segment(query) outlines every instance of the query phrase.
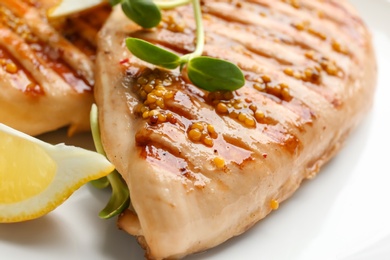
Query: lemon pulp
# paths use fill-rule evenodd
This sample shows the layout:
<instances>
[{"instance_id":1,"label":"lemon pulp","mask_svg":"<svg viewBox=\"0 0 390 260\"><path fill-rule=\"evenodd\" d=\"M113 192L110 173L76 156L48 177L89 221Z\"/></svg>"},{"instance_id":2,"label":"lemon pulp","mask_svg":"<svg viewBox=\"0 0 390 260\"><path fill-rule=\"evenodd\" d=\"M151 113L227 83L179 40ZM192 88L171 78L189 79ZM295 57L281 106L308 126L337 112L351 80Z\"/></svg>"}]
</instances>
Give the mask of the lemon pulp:
<instances>
[{"instance_id":1,"label":"lemon pulp","mask_svg":"<svg viewBox=\"0 0 390 260\"><path fill-rule=\"evenodd\" d=\"M25 200L38 194L45 190L52 182L56 173L57 165L55 161L38 145L28 140L2 132L0 132L0 203L5 204L13 203Z\"/></svg>"}]
</instances>

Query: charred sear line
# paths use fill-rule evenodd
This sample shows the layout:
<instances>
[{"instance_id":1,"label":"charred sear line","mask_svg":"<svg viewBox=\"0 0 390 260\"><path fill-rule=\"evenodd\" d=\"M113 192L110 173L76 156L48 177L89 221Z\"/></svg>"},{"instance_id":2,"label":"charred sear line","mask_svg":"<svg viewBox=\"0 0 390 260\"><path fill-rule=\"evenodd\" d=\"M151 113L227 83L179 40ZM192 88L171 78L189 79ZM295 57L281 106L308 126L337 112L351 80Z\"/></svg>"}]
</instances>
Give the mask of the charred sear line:
<instances>
[{"instance_id":1,"label":"charred sear line","mask_svg":"<svg viewBox=\"0 0 390 260\"><path fill-rule=\"evenodd\" d=\"M291 154L293 155L298 153L302 148L302 144L300 140L299 140L297 136L289 132L283 127L282 129L278 129L277 127L273 128L268 128L264 129L264 133L265 133L270 137L278 144L286 150Z\"/></svg>"},{"instance_id":2,"label":"charred sear line","mask_svg":"<svg viewBox=\"0 0 390 260\"><path fill-rule=\"evenodd\" d=\"M270 12L270 8L267 4L263 4L259 2L249 1L238 1L240 0L232 1L227 1L221 0L223 1L212 1L221 7L220 10L224 10L224 7L233 8L237 11L243 10L244 11L249 11L258 15L258 16L265 17ZM249 22L245 22L237 16L229 15L226 13L221 12L217 12L214 8L209 8L206 3L203 8L204 13L210 14L220 18L224 20L229 23L252 24Z\"/></svg>"},{"instance_id":3,"label":"charred sear line","mask_svg":"<svg viewBox=\"0 0 390 260\"><path fill-rule=\"evenodd\" d=\"M264 100L266 100L282 107L292 112L298 116L301 120L301 124L311 123L315 117L312 110L306 105L302 101L295 98L290 94L290 88L288 84L284 83L278 83L272 80L270 76L264 74L260 76L255 74L247 74L247 87L251 87L262 95ZM256 102L252 96L243 96L244 100L247 100L247 103L250 103L249 108L254 112L254 116L258 123L262 124L266 124L275 125L279 123L278 121L269 116L267 112L262 109L262 102ZM309 86L305 86L309 90Z\"/></svg>"},{"instance_id":4,"label":"charred sear line","mask_svg":"<svg viewBox=\"0 0 390 260\"><path fill-rule=\"evenodd\" d=\"M242 97L234 95L234 93L230 92L221 92L217 92L209 93L207 97L207 102L210 106L214 107L215 111L221 116L226 116L231 118L242 124L244 126L248 128L255 128L257 124L276 125L278 122L274 119L268 116L266 111L263 110L261 104L257 104L253 99L249 99L249 97Z\"/></svg>"},{"instance_id":5,"label":"charred sear line","mask_svg":"<svg viewBox=\"0 0 390 260\"><path fill-rule=\"evenodd\" d=\"M262 36L251 35L246 37L242 37L242 30L238 32L237 28L232 27L228 32L218 31L218 28L212 28L213 26L211 22L210 24L213 31L206 31L206 35L211 39L215 40L212 42L207 42L210 44L217 43L229 42L233 51L239 51L244 55L255 58L261 57L273 62L278 65L291 65L295 62L287 59L287 57L278 56L277 53L273 52L269 49L263 49L261 46L261 42L266 42L272 44L279 41L275 38L270 40L266 37ZM248 37L252 39L247 40ZM292 48L295 46L288 46ZM264 46L269 46L268 44ZM290 51L293 52L293 50Z\"/></svg>"},{"instance_id":6,"label":"charred sear line","mask_svg":"<svg viewBox=\"0 0 390 260\"><path fill-rule=\"evenodd\" d=\"M255 23L246 23L241 21L240 19L236 20L232 20L231 16L219 14L215 11L209 11L211 15L210 18L210 24L221 23L221 20L225 22L227 27L241 31L245 31L253 35L262 36L260 40L261 41L267 40L271 42L281 42L292 47L296 47L303 50L312 50L314 46L309 46L306 42L302 41L297 37L292 37L288 35L280 33L279 34L271 32L268 29L258 25ZM292 17L288 14L282 12L282 9L275 13L275 9L270 12L269 7L270 4L269 1L250 0L252 1L247 1L253 4L252 5L244 4L246 5L241 5L240 9L243 9L243 6L246 6L246 10L252 11L254 8L254 6L258 6L265 7L264 9L257 10L259 8L255 8L261 17L262 15L263 19L268 19L286 26L292 23L296 18ZM300 6L299 9L304 9L305 5L301 5L297 3L293 4L297 1L290 1L290 5ZM309 9L308 12L314 12L313 10ZM277 13L279 15L277 17L273 14ZM321 17L317 18L321 20ZM273 9L277 7L274 6Z\"/></svg>"},{"instance_id":7,"label":"charred sear line","mask_svg":"<svg viewBox=\"0 0 390 260\"><path fill-rule=\"evenodd\" d=\"M271 79L271 77L267 75L263 75L250 82L247 84L251 84L253 88L262 94L268 96L273 100L279 103L283 101L288 102L290 102L293 98L290 93L290 87L287 83L281 82L280 83Z\"/></svg>"},{"instance_id":8,"label":"charred sear line","mask_svg":"<svg viewBox=\"0 0 390 260\"><path fill-rule=\"evenodd\" d=\"M64 51L72 52L69 50L65 50L60 46L53 45L47 42L46 35L40 35L40 31L36 34L23 17L26 12L30 12L38 19L37 22L52 29L54 33L51 37L61 39L61 34L50 26L42 15L43 10L37 9L31 1L18 2L9 3L8 1L6 5L0 5L0 29L2 32L3 44L6 44L3 49L8 49L8 53L18 53L10 59L1 62L6 64L6 72L14 74L18 81L17 85L28 84L19 88L26 91L31 90L37 90L39 85L44 85L49 78L49 74L55 78L59 77L63 80L61 84L67 83L67 87L73 87L77 93L81 93L92 90L92 84L86 80L86 78L82 76L83 72L76 68L64 58ZM85 52L92 61L96 51L94 47L88 48L84 41L80 46ZM31 83L20 83L19 81L26 82L26 78ZM10 69L11 65L17 65L14 69ZM22 58L30 61L17 61ZM62 28L57 28L65 31L67 27ZM79 36L74 42L81 39ZM41 69L47 72L40 73ZM66 47L75 48L70 45ZM33 77L40 77L40 80ZM95 30L95 35L96 37L97 30ZM8 38L8 45L6 42Z\"/></svg>"},{"instance_id":9,"label":"charred sear line","mask_svg":"<svg viewBox=\"0 0 390 260\"><path fill-rule=\"evenodd\" d=\"M324 0L324 2L329 4L330 5L334 8L339 10L343 12L344 21L345 20L350 19L360 24L360 25L364 25L364 23L362 19L354 15L346 9L346 7L337 0ZM330 13L329 16L331 20L332 15Z\"/></svg>"},{"instance_id":10,"label":"charred sear line","mask_svg":"<svg viewBox=\"0 0 390 260\"><path fill-rule=\"evenodd\" d=\"M313 123L313 122L317 117L315 113L309 106L305 105L302 101L295 99L294 98L293 102L286 103L285 105L289 110L293 112L299 116L299 119L300 125L309 124Z\"/></svg>"},{"instance_id":11,"label":"charred sear line","mask_svg":"<svg viewBox=\"0 0 390 260\"><path fill-rule=\"evenodd\" d=\"M292 35L284 37L290 44L282 46L284 51L294 53L301 53L302 57L301 64L293 66L287 66L295 63L292 56L291 60L278 57L276 53L261 51L234 37L230 37L217 30L220 23L233 30L242 31L249 33L256 30L263 30L262 25L253 24L244 26L239 20L214 11L205 4L204 8L206 12L206 30L206 55L225 58L237 63L242 59L250 57L254 65L252 69L242 68L245 75L251 75L258 74L256 78L247 77L246 87L252 88L265 98L277 104L301 117L303 123L311 123L315 118L314 113L304 103L293 96L290 84L283 81L286 76L302 82L308 91L313 90L331 102L335 99L323 84L322 79L325 75L337 77L342 77L344 73L335 63L314 50L308 45L296 39L288 39ZM164 86L159 87L158 78L144 79L140 76L138 84L145 85L134 90L139 94L142 103L136 109L139 116L147 120L151 126L159 123L170 122L168 118L173 118L173 125L182 119L190 122L196 119L186 107L177 103L184 101L196 104L196 96L185 91L177 91L178 88ZM250 99L231 97L233 93L223 93L221 98L208 98L207 102L220 115L232 118L246 127L255 128L257 124L275 126L278 122L261 109L261 104L257 104ZM156 34L143 31L133 35L180 53L185 53L192 51L194 37L187 34L182 30L172 30L164 27ZM259 71L264 66L260 57L276 62L280 71L271 76L264 74L259 76ZM263 38L270 42L277 40L274 35L256 35L260 45ZM220 45L227 42L232 54L217 51ZM204 135L193 129L193 139L197 141ZM343 52L342 46L335 42L333 48ZM234 52L234 46L240 47L245 51L238 53ZM281 26L291 27L288 22L280 20ZM181 82L177 82L173 85L178 85L180 90L186 85ZM254 2L253 6L264 10L263 6ZM252 5L244 4L238 8L247 8ZM184 13L182 17L186 22L188 18ZM324 87L320 92L315 88ZM222 4L229 5L225 0ZM198 96L198 101L204 97ZM280 17L271 17L275 20Z\"/></svg>"},{"instance_id":12,"label":"charred sear line","mask_svg":"<svg viewBox=\"0 0 390 260\"><path fill-rule=\"evenodd\" d=\"M88 55L94 54L96 51L96 45L97 35L100 29L108 17L111 11L110 5L104 5L94 9L93 13L83 13L71 16L66 18L66 24L58 28L64 36L68 39Z\"/></svg>"},{"instance_id":13,"label":"charred sear line","mask_svg":"<svg viewBox=\"0 0 390 260\"><path fill-rule=\"evenodd\" d=\"M232 92L212 92L214 93L209 93L206 99L208 104L213 107L220 116L228 117L242 124L244 127L251 128L255 131L260 131L271 138L276 143L280 144L285 147L290 151L294 152L298 146L297 141L295 136L287 131L292 126L284 126L279 121L272 117L266 109L264 109L260 102L255 101L255 98L244 95L242 96L236 94ZM284 107L284 109L288 109L297 114L302 121L301 124L309 123L314 117L309 108L300 103L294 103L294 105L289 105L281 101L279 104L275 103L275 105L279 105ZM226 142L246 150L251 150L250 146L235 138L225 135L223 137Z\"/></svg>"},{"instance_id":14,"label":"charred sear line","mask_svg":"<svg viewBox=\"0 0 390 260\"><path fill-rule=\"evenodd\" d=\"M257 5L264 8L264 10L269 10L271 7L269 3L267 3L257 0L247 0L247 2Z\"/></svg>"},{"instance_id":15,"label":"charred sear line","mask_svg":"<svg viewBox=\"0 0 390 260\"><path fill-rule=\"evenodd\" d=\"M282 65L291 65L294 63L291 61L289 61L283 58L273 55L267 50L261 50L252 46L244 45L247 51L252 53L252 54L260 56L274 60L279 64Z\"/></svg>"},{"instance_id":16,"label":"charred sear line","mask_svg":"<svg viewBox=\"0 0 390 260\"><path fill-rule=\"evenodd\" d=\"M285 13L281 10L278 10L277 17L275 14L264 17L261 19L268 19L274 23L283 26L291 26L299 31L303 31L312 36L329 43L333 49L335 51L341 54L348 55L350 54L348 48L346 47L346 43L339 42L328 35L328 33L322 32L322 28L315 28L309 20L301 21L287 13ZM255 21L252 23L248 21L245 23L241 22L239 16L237 19L233 19L231 15L221 14L218 15L218 11L213 9L214 10L209 12L215 17L210 16L213 19L223 19L227 25L232 30L239 28L243 31L252 32L251 35L257 35L259 31L262 31L264 25L258 25ZM300 48L304 50L310 50L315 49L316 46L309 46L297 37L290 35L273 36L269 35L261 40L268 40L276 42L283 42L291 46ZM305 6L308 4L295 1L282 1L306 13L317 12L317 15L310 14L311 19L319 22L323 19L321 11L309 6ZM247 3L240 6L239 10L244 9L248 11L258 10L253 5L249 5ZM252 51L256 53L259 50L247 47ZM279 58L279 62L283 64L283 63L287 62ZM251 26L255 28L255 30L251 30ZM215 22L211 22L210 25L215 24ZM347 35L350 30L346 30ZM260 52L260 56L265 54ZM292 37L292 39L288 39L288 37ZM278 59L278 57L274 57L273 58Z\"/></svg>"},{"instance_id":17,"label":"charred sear line","mask_svg":"<svg viewBox=\"0 0 390 260\"><path fill-rule=\"evenodd\" d=\"M342 77L344 73L341 68L339 68L335 62L330 60L307 46L303 49L307 50L302 53L303 58L309 65L303 65L288 66L294 64L294 61L288 59L288 57L278 57L277 54L267 50L262 50L258 48L251 42L246 42L242 40L239 41L232 36L228 37L224 34L212 31L214 32L208 32L211 38L217 38L212 34L218 35L219 39L217 43L226 41L231 42L231 46L240 46L241 54L256 58L259 56L274 61L279 65L285 68L283 72L287 75L306 82L310 82L317 85L322 85L322 80L321 73L323 72L330 76ZM335 40L332 40L332 48L337 52L348 55L348 50ZM302 52L301 45L293 45L282 46L287 52L292 53L296 52L295 48L299 48L298 52ZM261 42L262 40L260 36L253 41ZM272 87L269 92L274 93L272 89L276 89L280 87ZM233 25L232 29L233 33L236 30ZM213 22L209 22L212 28Z\"/></svg>"},{"instance_id":18,"label":"charred sear line","mask_svg":"<svg viewBox=\"0 0 390 260\"><path fill-rule=\"evenodd\" d=\"M329 59L321 54L317 52L311 51L307 51L304 56L311 62L307 65L303 66L285 67L283 71L285 75L296 79L301 80L306 83L306 82L314 84L314 85L323 86L323 75L326 74L329 76L334 77L343 78L345 74L343 70L336 64L336 62ZM305 85L310 87L312 85Z\"/></svg>"},{"instance_id":19,"label":"charred sear line","mask_svg":"<svg viewBox=\"0 0 390 260\"><path fill-rule=\"evenodd\" d=\"M318 8L317 9L315 5L313 5L314 1L310 0L305 1L299 0L301 1L293 0L279 0L293 7L294 8L311 14L314 19L326 19L326 20L331 22L338 26L346 24L345 20L346 21L345 17L351 18L354 19L355 17L349 12L343 7L345 6L340 5L338 1L328 0L322 1L322 8ZM330 12L324 12L324 5L326 5L327 4L336 9L340 10L344 13L344 19L335 19L330 10ZM257 1L255 0L249 0L252 1Z\"/></svg>"},{"instance_id":20,"label":"charred sear line","mask_svg":"<svg viewBox=\"0 0 390 260\"><path fill-rule=\"evenodd\" d=\"M160 143L150 141L142 146L141 153L141 157L145 159L153 162L164 169L166 169L178 175L185 175L190 171L187 160L184 158L179 157L176 151L170 151L164 146Z\"/></svg>"},{"instance_id":21,"label":"charred sear line","mask_svg":"<svg viewBox=\"0 0 390 260\"><path fill-rule=\"evenodd\" d=\"M352 56L349 50L345 44L343 44L337 40L315 29L311 26L309 21L303 21L305 22L301 22L292 24L290 25L300 32L304 32L312 36L319 38L319 39L328 43L334 51L340 54L348 56Z\"/></svg>"},{"instance_id":22,"label":"charred sear line","mask_svg":"<svg viewBox=\"0 0 390 260\"><path fill-rule=\"evenodd\" d=\"M256 151L254 151L253 147L251 147L245 142L237 138L233 137L229 135L223 135L223 139L226 143L226 145L224 146L228 147L230 146L237 147L243 150L248 152L249 153L256 153Z\"/></svg>"},{"instance_id":23,"label":"charred sear line","mask_svg":"<svg viewBox=\"0 0 390 260\"><path fill-rule=\"evenodd\" d=\"M8 28L16 34L18 35L28 43L34 43L38 41L38 37L32 33L31 29L26 25L26 23L23 18L18 16L9 9L4 6L0 6L0 23L2 28Z\"/></svg>"},{"instance_id":24,"label":"charred sear line","mask_svg":"<svg viewBox=\"0 0 390 260\"><path fill-rule=\"evenodd\" d=\"M13 86L27 94L31 94L35 96L44 94L44 91L37 81L34 77L32 73L24 68L22 63L27 61L23 59L30 57L32 52L30 49L26 50L23 40L14 33L8 28L3 28L0 24L0 33L2 40L3 46L0 46L0 64L3 71L9 77L11 81ZM37 60L35 64L40 64ZM19 57L14 56L19 54Z\"/></svg>"},{"instance_id":25,"label":"charred sear line","mask_svg":"<svg viewBox=\"0 0 390 260\"><path fill-rule=\"evenodd\" d=\"M182 79L165 70L156 69L152 70L146 67L135 79L132 91L138 95L140 102L134 110L137 115L146 120L151 125L168 122L174 124L178 123L177 116L178 112L182 116L186 113L182 110L174 109L172 104L175 104L175 95L177 95L177 86L183 84Z\"/></svg>"},{"instance_id":26,"label":"charred sear line","mask_svg":"<svg viewBox=\"0 0 390 260\"><path fill-rule=\"evenodd\" d=\"M1 73L9 76L10 84L14 85L18 89L22 91L27 94L35 96L43 95L44 91L38 84L33 77L29 72L20 68L23 68L19 61L11 54L7 50L0 48L0 69ZM6 79L1 79L5 82L6 82Z\"/></svg>"},{"instance_id":27,"label":"charred sear line","mask_svg":"<svg viewBox=\"0 0 390 260\"><path fill-rule=\"evenodd\" d=\"M140 147L140 156L146 160L153 164L160 169L163 169L171 173L184 178L198 188L202 188L206 183L203 177L199 172L195 166L188 159L189 157L181 153L177 150L171 149L171 147L165 145L161 142L157 142L156 140L150 140Z\"/></svg>"},{"instance_id":28,"label":"charred sear line","mask_svg":"<svg viewBox=\"0 0 390 260\"><path fill-rule=\"evenodd\" d=\"M262 42L278 43L280 42L288 46L299 49L306 50L312 50L312 47L307 44L306 42L302 41L298 38L294 38L288 35L275 31L271 31L264 27L254 24L248 24L238 23L232 22L219 16L211 15L206 19L207 25L207 29L214 25L223 24L227 27L231 35L231 32L245 32L249 34L257 37L257 40L252 43L258 43L260 46ZM215 33L222 33L217 30L215 30Z\"/></svg>"}]
</instances>

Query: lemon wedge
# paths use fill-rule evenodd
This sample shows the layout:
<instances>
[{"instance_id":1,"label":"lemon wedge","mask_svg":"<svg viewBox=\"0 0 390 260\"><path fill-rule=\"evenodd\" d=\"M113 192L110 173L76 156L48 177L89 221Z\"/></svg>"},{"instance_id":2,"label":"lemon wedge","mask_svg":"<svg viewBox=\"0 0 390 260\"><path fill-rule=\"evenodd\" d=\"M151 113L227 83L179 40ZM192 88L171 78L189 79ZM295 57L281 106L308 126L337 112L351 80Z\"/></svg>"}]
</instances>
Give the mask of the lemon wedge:
<instances>
[{"instance_id":1,"label":"lemon wedge","mask_svg":"<svg viewBox=\"0 0 390 260\"><path fill-rule=\"evenodd\" d=\"M80 12L97 6L104 3L107 3L107 0L63 0L59 2L59 4L50 9L48 13L49 18L53 18L60 17Z\"/></svg>"},{"instance_id":2,"label":"lemon wedge","mask_svg":"<svg viewBox=\"0 0 390 260\"><path fill-rule=\"evenodd\" d=\"M72 194L83 185L92 180L104 177L114 170L114 166L102 155L88 150L63 144L52 145L8 127L0 123L0 223L4 223L19 222L34 219L42 216L53 210L60 205Z\"/></svg>"}]
</instances>

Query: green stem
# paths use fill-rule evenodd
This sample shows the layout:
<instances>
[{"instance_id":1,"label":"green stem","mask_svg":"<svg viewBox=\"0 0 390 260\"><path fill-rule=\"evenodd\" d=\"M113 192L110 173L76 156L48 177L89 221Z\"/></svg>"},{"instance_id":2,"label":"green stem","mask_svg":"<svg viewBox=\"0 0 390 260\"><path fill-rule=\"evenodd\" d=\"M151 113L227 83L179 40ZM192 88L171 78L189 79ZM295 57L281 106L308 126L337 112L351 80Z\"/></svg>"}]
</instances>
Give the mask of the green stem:
<instances>
[{"instance_id":1,"label":"green stem","mask_svg":"<svg viewBox=\"0 0 390 260\"><path fill-rule=\"evenodd\" d=\"M106 183L111 184L112 193L109 201L103 210L99 213L99 217L106 219L110 218L119 214L129 206L130 202L129 192L128 188L122 179L119 173L115 170L105 177ZM101 142L99 125L98 120L98 110L97 106L93 103L91 110L90 116L91 128L93 139L95 146L97 152L105 156L105 152ZM96 185L94 186L99 186L99 179Z\"/></svg>"},{"instance_id":2,"label":"green stem","mask_svg":"<svg viewBox=\"0 0 390 260\"><path fill-rule=\"evenodd\" d=\"M101 154L105 156L106 156L105 152L102 145L101 140L99 127L98 120L98 113L97 106L94 104L93 103L91 110L90 123L91 121L91 130L96 151Z\"/></svg>"},{"instance_id":3,"label":"green stem","mask_svg":"<svg viewBox=\"0 0 390 260\"><path fill-rule=\"evenodd\" d=\"M95 104L94 104L91 109L90 121L91 127L91 131L93 136L93 140L95 147L96 151L101 154L105 155L104 150L101 143L100 134L98 126L97 117L97 108ZM107 177L104 177L99 179L91 181L91 184L97 188L101 189L104 188L108 187L110 185L109 181Z\"/></svg>"},{"instance_id":4,"label":"green stem","mask_svg":"<svg viewBox=\"0 0 390 260\"><path fill-rule=\"evenodd\" d=\"M186 63L191 59L195 57L201 56L203 52L205 41L204 28L202 18L202 14L200 2L199 0L191 0L192 4L193 4L194 14L196 25L196 48L194 52L184 55L181 58L181 64Z\"/></svg>"},{"instance_id":5,"label":"green stem","mask_svg":"<svg viewBox=\"0 0 390 260\"><path fill-rule=\"evenodd\" d=\"M103 219L108 219L120 214L127 208L128 208L130 204L130 200L129 191L126 185L124 184L120 175L115 169L112 173L107 176L111 186L112 191L110 199L105 208L99 212L99 217Z\"/></svg>"},{"instance_id":6,"label":"green stem","mask_svg":"<svg viewBox=\"0 0 390 260\"><path fill-rule=\"evenodd\" d=\"M156 1L152 1L161 9L172 9L179 6L185 5L191 2L193 0L176 0L166 1L162 1L154 0Z\"/></svg>"}]
</instances>

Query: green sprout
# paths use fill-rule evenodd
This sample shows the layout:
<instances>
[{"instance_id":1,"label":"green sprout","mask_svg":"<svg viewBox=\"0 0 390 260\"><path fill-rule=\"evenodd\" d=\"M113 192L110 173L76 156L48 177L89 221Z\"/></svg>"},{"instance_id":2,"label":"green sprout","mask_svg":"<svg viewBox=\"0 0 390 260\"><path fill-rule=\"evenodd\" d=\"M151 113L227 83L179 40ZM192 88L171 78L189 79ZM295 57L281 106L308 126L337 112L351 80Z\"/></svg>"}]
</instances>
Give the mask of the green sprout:
<instances>
[{"instance_id":1,"label":"green sprout","mask_svg":"<svg viewBox=\"0 0 390 260\"><path fill-rule=\"evenodd\" d=\"M138 58L154 65L169 69L173 69L180 68L181 73L187 73L188 77L195 86L208 91L216 91L220 90L229 91L233 91L242 87L245 83L245 79L241 70L234 64L224 60L202 56L205 40L200 1L198 0L178 0L166 1L140 0L110 0L111 5L121 4L123 11L127 17L139 25L144 28L152 28L157 26L161 20L161 14L160 9L169 9L192 3L193 7L196 24L196 47L194 52L180 56L167 50L140 39L130 37L126 39L126 45L132 54ZM186 66L186 70L182 69Z\"/></svg>"},{"instance_id":2,"label":"green sprout","mask_svg":"<svg viewBox=\"0 0 390 260\"><path fill-rule=\"evenodd\" d=\"M124 181L118 172L115 170L106 177L93 181L92 180L92 185L98 188L104 188L110 185L112 190L111 196L109 201L103 210L100 211L99 216L100 218L107 219L118 215L128 208L130 201L129 190ZM93 139L95 146L97 152L105 156L106 156L101 142L99 126L98 121L98 110L97 105L93 104L91 109L90 116L90 120L91 128Z\"/></svg>"}]
</instances>

